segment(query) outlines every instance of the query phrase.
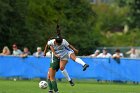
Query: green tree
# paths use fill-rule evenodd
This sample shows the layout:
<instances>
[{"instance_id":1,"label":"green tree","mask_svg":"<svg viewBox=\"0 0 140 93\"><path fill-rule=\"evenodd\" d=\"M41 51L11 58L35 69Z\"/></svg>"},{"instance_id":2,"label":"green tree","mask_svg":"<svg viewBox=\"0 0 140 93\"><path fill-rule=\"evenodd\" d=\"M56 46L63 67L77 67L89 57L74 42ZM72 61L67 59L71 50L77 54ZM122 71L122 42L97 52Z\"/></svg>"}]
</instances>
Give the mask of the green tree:
<instances>
[{"instance_id":1,"label":"green tree","mask_svg":"<svg viewBox=\"0 0 140 93\"><path fill-rule=\"evenodd\" d=\"M1 42L0 47L2 47L5 45L11 46L13 43L17 43L19 45L23 47L25 46L30 47L31 51L35 51L37 46L39 46L44 47L47 41L47 39L51 37L56 35L56 29L57 19L62 31L62 35L71 43L78 48L78 49L83 50L91 49L99 45L100 45L98 38L96 38L96 31L94 31L94 17L95 13L92 10L90 3L86 0L34 0L0 0L0 32L1 36L0 38ZM88 51L82 51L79 53L84 54L88 53L86 52ZM4 42L2 41L7 40Z\"/></svg>"},{"instance_id":2,"label":"green tree","mask_svg":"<svg viewBox=\"0 0 140 93\"><path fill-rule=\"evenodd\" d=\"M7 45L10 46L14 43L18 43L19 45L23 45L24 42L24 45L26 41L24 41L25 37L24 37L25 35L28 39L28 31L25 24L25 21L27 1L25 0L20 0L22 1L16 0L1 0L0 3L1 1L0 9L1 13L0 18L1 22L0 20L0 31L2 35L1 34L1 39L0 39L2 43L1 42L1 46Z\"/></svg>"},{"instance_id":3,"label":"green tree","mask_svg":"<svg viewBox=\"0 0 140 93\"><path fill-rule=\"evenodd\" d=\"M130 25L130 27L135 28L140 28L140 1L138 0L134 0L134 2L132 2L130 6L131 8L129 15L130 13L130 20L132 21L129 21Z\"/></svg>"},{"instance_id":4,"label":"green tree","mask_svg":"<svg viewBox=\"0 0 140 93\"><path fill-rule=\"evenodd\" d=\"M139 22L140 18L140 0L118 0L119 2L118 3L120 7L128 7L129 9L127 20L126 20L128 24L131 29L136 28L140 28L140 20Z\"/></svg>"},{"instance_id":5,"label":"green tree","mask_svg":"<svg viewBox=\"0 0 140 93\"><path fill-rule=\"evenodd\" d=\"M90 49L94 48L100 44L95 36L93 29L94 21L94 13L92 10L90 3L85 0L46 0L42 0L39 2L37 1L31 0L29 4L29 11L27 19L27 25L32 28L29 29L36 33L36 34L34 33L33 36L35 39L37 36L37 41L33 41L35 42L37 42L33 45L38 44L44 45L47 39L52 35L52 36L56 36L56 28L57 20L60 25L62 31L62 36L79 49L82 50L86 50L86 51L80 51L81 55L84 54L86 54L87 51L86 49ZM43 36L42 38L39 36ZM43 4L41 3L40 2L43 2ZM96 45L95 43L96 41ZM90 50L89 52L91 52ZM39 42L40 41L42 42Z\"/></svg>"},{"instance_id":6,"label":"green tree","mask_svg":"<svg viewBox=\"0 0 140 93\"><path fill-rule=\"evenodd\" d=\"M89 2L85 0L55 0L58 2L55 5L56 10L58 11L60 15L59 16L59 20L62 30L62 35L71 43L77 48L80 50L81 55L91 53L90 48L91 50L93 49L98 46L99 46L99 41L95 35L96 33L93 28L94 28L95 14L92 10L92 8Z\"/></svg>"}]
</instances>

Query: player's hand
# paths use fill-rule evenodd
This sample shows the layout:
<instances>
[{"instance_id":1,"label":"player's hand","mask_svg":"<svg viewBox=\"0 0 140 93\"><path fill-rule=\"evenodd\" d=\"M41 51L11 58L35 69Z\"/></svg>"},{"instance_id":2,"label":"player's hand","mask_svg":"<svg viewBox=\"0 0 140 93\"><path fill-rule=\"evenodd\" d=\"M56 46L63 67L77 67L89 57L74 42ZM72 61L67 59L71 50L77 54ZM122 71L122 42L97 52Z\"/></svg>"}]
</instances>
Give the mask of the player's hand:
<instances>
[{"instance_id":1,"label":"player's hand","mask_svg":"<svg viewBox=\"0 0 140 93\"><path fill-rule=\"evenodd\" d=\"M58 58L60 58L60 56L56 54L54 55Z\"/></svg>"},{"instance_id":2,"label":"player's hand","mask_svg":"<svg viewBox=\"0 0 140 93\"><path fill-rule=\"evenodd\" d=\"M78 54L79 51L76 49L74 51L75 54Z\"/></svg>"}]
</instances>

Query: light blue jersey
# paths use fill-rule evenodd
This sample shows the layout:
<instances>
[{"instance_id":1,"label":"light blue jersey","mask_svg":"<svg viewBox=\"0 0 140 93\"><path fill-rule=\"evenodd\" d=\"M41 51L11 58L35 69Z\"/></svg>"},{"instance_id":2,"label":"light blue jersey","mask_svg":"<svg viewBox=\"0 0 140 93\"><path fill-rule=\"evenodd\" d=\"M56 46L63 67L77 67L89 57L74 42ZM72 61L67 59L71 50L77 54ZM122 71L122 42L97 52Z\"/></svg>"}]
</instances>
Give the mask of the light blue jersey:
<instances>
[{"instance_id":1,"label":"light blue jersey","mask_svg":"<svg viewBox=\"0 0 140 93\"><path fill-rule=\"evenodd\" d=\"M69 51L73 51L73 50L69 48L69 44L64 38L63 40L61 44L62 45L56 45L55 43L55 39L51 39L53 40L48 41L48 45L53 47L54 49L56 54L60 56L60 59L63 59L64 57L68 57L69 53Z\"/></svg>"}]
</instances>

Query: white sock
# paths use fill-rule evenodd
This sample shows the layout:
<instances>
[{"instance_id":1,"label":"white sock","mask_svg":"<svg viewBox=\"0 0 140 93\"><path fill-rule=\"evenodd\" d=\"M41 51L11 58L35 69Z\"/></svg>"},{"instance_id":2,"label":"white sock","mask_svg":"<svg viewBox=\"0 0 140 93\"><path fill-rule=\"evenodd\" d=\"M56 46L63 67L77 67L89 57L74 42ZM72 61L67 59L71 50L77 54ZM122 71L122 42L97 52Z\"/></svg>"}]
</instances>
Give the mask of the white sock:
<instances>
[{"instance_id":1,"label":"white sock","mask_svg":"<svg viewBox=\"0 0 140 93\"><path fill-rule=\"evenodd\" d=\"M71 79L69 76L69 74L68 74L66 69L65 68L62 72L61 70L62 73L69 82Z\"/></svg>"},{"instance_id":2,"label":"white sock","mask_svg":"<svg viewBox=\"0 0 140 93\"><path fill-rule=\"evenodd\" d=\"M76 62L82 65L83 67L86 63L79 58L76 58L75 62Z\"/></svg>"}]
</instances>

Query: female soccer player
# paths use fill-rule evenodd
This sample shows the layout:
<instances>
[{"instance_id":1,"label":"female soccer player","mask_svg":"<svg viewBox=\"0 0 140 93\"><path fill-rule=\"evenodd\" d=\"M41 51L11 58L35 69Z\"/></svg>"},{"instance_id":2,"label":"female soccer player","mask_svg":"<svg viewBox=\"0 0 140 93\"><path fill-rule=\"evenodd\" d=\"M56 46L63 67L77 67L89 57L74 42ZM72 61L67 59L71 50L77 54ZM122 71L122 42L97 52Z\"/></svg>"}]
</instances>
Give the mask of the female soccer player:
<instances>
[{"instance_id":1,"label":"female soccer player","mask_svg":"<svg viewBox=\"0 0 140 93\"><path fill-rule=\"evenodd\" d=\"M53 93L53 89L55 92L55 93L59 93L56 80L55 79L55 75L56 73L59 69L59 58L58 58L54 56L53 55L52 53L50 67L48 73L48 81L49 89L49 93Z\"/></svg>"},{"instance_id":2,"label":"female soccer player","mask_svg":"<svg viewBox=\"0 0 140 93\"><path fill-rule=\"evenodd\" d=\"M63 71L64 70L67 63L69 57L74 61L82 65L83 67L83 71L84 71L90 66L87 64L79 58L78 59L75 55L75 53L78 53L78 50L76 49L66 41L67 40L60 38L62 37L58 37L54 39L53 39L48 42L48 46L49 45L51 50L54 54L56 57L60 58L60 70Z\"/></svg>"},{"instance_id":3,"label":"female soccer player","mask_svg":"<svg viewBox=\"0 0 140 93\"><path fill-rule=\"evenodd\" d=\"M53 89L56 93L60 93L58 91L56 79L55 81L55 73L59 70L60 64L60 59L53 55L53 53L51 53L51 60L50 67L48 73L48 79L49 93L53 93ZM71 86L74 86L74 84L72 80L69 76L65 68L64 71L61 71L62 73L66 78L69 82ZM47 44L46 44L44 52L44 56L45 56L48 46Z\"/></svg>"}]
</instances>

